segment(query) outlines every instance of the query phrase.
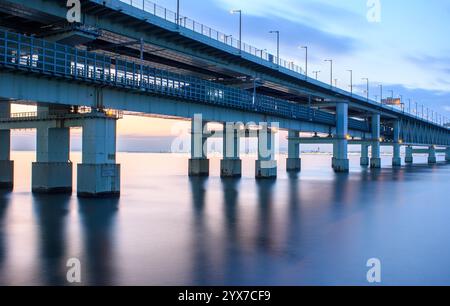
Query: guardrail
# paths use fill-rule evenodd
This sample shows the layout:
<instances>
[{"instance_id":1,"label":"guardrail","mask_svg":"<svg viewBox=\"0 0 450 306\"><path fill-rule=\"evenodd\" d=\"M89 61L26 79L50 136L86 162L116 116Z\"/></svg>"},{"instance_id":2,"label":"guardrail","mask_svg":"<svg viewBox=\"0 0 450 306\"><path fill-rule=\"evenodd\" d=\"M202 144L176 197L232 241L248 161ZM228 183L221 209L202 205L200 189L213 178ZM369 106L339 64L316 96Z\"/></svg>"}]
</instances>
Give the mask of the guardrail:
<instances>
[{"instance_id":1,"label":"guardrail","mask_svg":"<svg viewBox=\"0 0 450 306\"><path fill-rule=\"evenodd\" d=\"M94 118L103 117L114 119L123 119L123 112L116 110L105 110L100 112L60 112L56 111L48 112L30 112L8 113L4 113L0 114L0 121L3 122L31 121L48 120L80 119L84 118Z\"/></svg>"},{"instance_id":2,"label":"guardrail","mask_svg":"<svg viewBox=\"0 0 450 306\"><path fill-rule=\"evenodd\" d=\"M158 5L151 1L147 0L118 0L124 3L175 24L181 27L188 29L212 39L220 42L254 56L292 71L300 74L310 82L315 83L321 83L317 81L306 77L303 69L292 61L288 61L280 58L268 52L264 49L257 48L233 38L232 35L227 35L189 18L181 15L177 17L177 13ZM446 127L450 120L444 116L438 115L435 111L430 117L431 109L428 114L424 111L420 112L418 105L415 109L411 107L406 107L406 105L400 106L398 108L377 102L372 100L340 89L332 86L331 89L337 92L346 94L353 97L366 101L376 106L380 106L385 109L396 110L412 117L434 124Z\"/></svg>"},{"instance_id":3,"label":"guardrail","mask_svg":"<svg viewBox=\"0 0 450 306\"><path fill-rule=\"evenodd\" d=\"M335 114L316 110L284 100L258 94L254 95L244 90L234 88L189 76L182 75L127 61L112 58L92 52L81 50L68 46L31 37L16 33L0 30L0 65L7 67L43 74L91 82L149 92L155 94L190 100L203 103L274 115L291 119L300 119L330 125L335 125ZM364 131L368 130L367 123L357 120L350 120L350 128Z\"/></svg>"}]
</instances>

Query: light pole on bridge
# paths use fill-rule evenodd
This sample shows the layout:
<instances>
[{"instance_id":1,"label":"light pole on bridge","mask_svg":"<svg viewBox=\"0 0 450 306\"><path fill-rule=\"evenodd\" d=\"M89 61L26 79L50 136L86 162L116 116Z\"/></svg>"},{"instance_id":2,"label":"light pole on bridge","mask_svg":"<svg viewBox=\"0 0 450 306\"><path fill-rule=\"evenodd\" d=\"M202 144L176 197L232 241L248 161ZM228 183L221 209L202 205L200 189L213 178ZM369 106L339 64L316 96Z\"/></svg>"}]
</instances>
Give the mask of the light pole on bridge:
<instances>
[{"instance_id":1,"label":"light pole on bridge","mask_svg":"<svg viewBox=\"0 0 450 306\"><path fill-rule=\"evenodd\" d=\"M315 79L318 80L318 75L322 72L320 71L313 71L313 74L315 74Z\"/></svg>"},{"instance_id":2,"label":"light pole on bridge","mask_svg":"<svg viewBox=\"0 0 450 306\"><path fill-rule=\"evenodd\" d=\"M277 36L277 65L280 66L280 31L276 30L277 31L269 31L270 34L276 34Z\"/></svg>"},{"instance_id":3,"label":"light pole on bridge","mask_svg":"<svg viewBox=\"0 0 450 306\"><path fill-rule=\"evenodd\" d=\"M362 78L363 81L366 81L366 87L367 101L369 101L369 96L370 98L369 93L369 78Z\"/></svg>"},{"instance_id":4,"label":"light pole on bridge","mask_svg":"<svg viewBox=\"0 0 450 306\"><path fill-rule=\"evenodd\" d=\"M307 79L308 76L308 46L301 46L302 49L305 49L305 75Z\"/></svg>"},{"instance_id":5,"label":"light pole on bridge","mask_svg":"<svg viewBox=\"0 0 450 306\"><path fill-rule=\"evenodd\" d=\"M233 14L239 14L239 49L241 53L242 51L242 10L231 10L230 13Z\"/></svg>"},{"instance_id":6,"label":"light pole on bridge","mask_svg":"<svg viewBox=\"0 0 450 306\"><path fill-rule=\"evenodd\" d=\"M348 70L348 71L350 74L350 87L351 97L353 94L353 70Z\"/></svg>"},{"instance_id":7,"label":"light pole on bridge","mask_svg":"<svg viewBox=\"0 0 450 306\"><path fill-rule=\"evenodd\" d=\"M327 59L323 61L328 62L330 62L330 86L333 87L333 60L331 59Z\"/></svg>"}]
</instances>

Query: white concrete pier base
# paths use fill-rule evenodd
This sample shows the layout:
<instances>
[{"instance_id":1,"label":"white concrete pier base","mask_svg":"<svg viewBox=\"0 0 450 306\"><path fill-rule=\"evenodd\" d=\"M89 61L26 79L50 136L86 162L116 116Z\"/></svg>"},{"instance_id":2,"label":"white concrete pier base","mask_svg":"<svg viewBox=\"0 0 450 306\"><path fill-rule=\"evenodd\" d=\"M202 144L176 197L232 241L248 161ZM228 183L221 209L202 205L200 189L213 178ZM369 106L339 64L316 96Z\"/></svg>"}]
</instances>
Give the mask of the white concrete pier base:
<instances>
[{"instance_id":1,"label":"white concrete pier base","mask_svg":"<svg viewBox=\"0 0 450 306\"><path fill-rule=\"evenodd\" d=\"M437 162L436 150L434 146L431 146L429 149L428 164L433 165L431 164L436 164Z\"/></svg>"},{"instance_id":2,"label":"white concrete pier base","mask_svg":"<svg viewBox=\"0 0 450 306\"><path fill-rule=\"evenodd\" d=\"M372 149L372 156L370 162L370 166L372 169L376 169L381 168L381 150L380 146L381 126L381 117L378 113L372 116L371 128L372 126L372 136L373 140Z\"/></svg>"},{"instance_id":3,"label":"white concrete pier base","mask_svg":"<svg viewBox=\"0 0 450 306\"><path fill-rule=\"evenodd\" d=\"M413 148L411 146L407 146L409 147L406 147L405 152L405 163L408 164L412 164L414 160L413 155Z\"/></svg>"},{"instance_id":4,"label":"white concrete pier base","mask_svg":"<svg viewBox=\"0 0 450 306\"><path fill-rule=\"evenodd\" d=\"M189 176L209 176L209 172L210 166L209 159L189 159L189 167L188 172Z\"/></svg>"},{"instance_id":5,"label":"white concrete pier base","mask_svg":"<svg viewBox=\"0 0 450 306\"><path fill-rule=\"evenodd\" d=\"M221 161L221 178L238 178L242 176L242 162L240 158L240 139L241 133L243 126L230 123L226 123L228 124L224 124L223 135L223 158Z\"/></svg>"},{"instance_id":6,"label":"white concrete pier base","mask_svg":"<svg viewBox=\"0 0 450 306\"><path fill-rule=\"evenodd\" d=\"M336 106L336 131L335 140L333 144L333 153L332 166L335 172L340 173L345 173L349 172L348 146L348 104L340 102Z\"/></svg>"},{"instance_id":7,"label":"white concrete pier base","mask_svg":"<svg viewBox=\"0 0 450 306\"><path fill-rule=\"evenodd\" d=\"M0 160L0 189L6 189L8 190L13 189L14 183L14 161L6 160Z\"/></svg>"},{"instance_id":8,"label":"white concrete pier base","mask_svg":"<svg viewBox=\"0 0 450 306\"><path fill-rule=\"evenodd\" d=\"M256 162L256 171L255 175L257 179L273 179L277 177L277 161L273 160L268 161L258 160Z\"/></svg>"},{"instance_id":9,"label":"white concrete pier base","mask_svg":"<svg viewBox=\"0 0 450 306\"><path fill-rule=\"evenodd\" d=\"M83 125L82 164L78 164L77 187L77 193L79 197L119 197L121 188L121 168L119 164L116 164L116 118L94 118L84 120Z\"/></svg>"},{"instance_id":10,"label":"white concrete pier base","mask_svg":"<svg viewBox=\"0 0 450 306\"><path fill-rule=\"evenodd\" d=\"M341 159L333 158L332 161L332 166L335 172L340 173L345 173L349 172L349 159Z\"/></svg>"},{"instance_id":11,"label":"white concrete pier base","mask_svg":"<svg viewBox=\"0 0 450 306\"><path fill-rule=\"evenodd\" d=\"M450 162L450 147L447 147L446 150L446 154L445 158L446 162Z\"/></svg>"},{"instance_id":12,"label":"white concrete pier base","mask_svg":"<svg viewBox=\"0 0 450 306\"><path fill-rule=\"evenodd\" d=\"M287 158L286 161L286 167L288 172L300 172L302 168L301 165L301 158Z\"/></svg>"},{"instance_id":13,"label":"white concrete pier base","mask_svg":"<svg viewBox=\"0 0 450 306\"><path fill-rule=\"evenodd\" d=\"M50 194L57 193L72 193L72 163L59 163L55 162L49 163L37 162L32 164L32 191L35 193L46 193Z\"/></svg>"},{"instance_id":14,"label":"white concrete pier base","mask_svg":"<svg viewBox=\"0 0 450 306\"><path fill-rule=\"evenodd\" d=\"M301 170L300 146L300 143L297 141L300 137L300 132L291 130L289 130L288 135L288 157L286 160L286 170L289 172L300 172Z\"/></svg>"},{"instance_id":15,"label":"white concrete pier base","mask_svg":"<svg viewBox=\"0 0 450 306\"><path fill-rule=\"evenodd\" d=\"M275 159L275 135L276 131L272 130L273 126L268 128L268 125L263 125L261 129L258 132L258 159L255 164L255 175L256 179L273 179L277 177L277 162Z\"/></svg>"},{"instance_id":16,"label":"white concrete pier base","mask_svg":"<svg viewBox=\"0 0 450 306\"><path fill-rule=\"evenodd\" d=\"M368 167L370 163L369 154L369 146L363 144L361 147L361 152L360 165L363 167Z\"/></svg>"},{"instance_id":17,"label":"white concrete pier base","mask_svg":"<svg viewBox=\"0 0 450 306\"><path fill-rule=\"evenodd\" d=\"M121 184L120 179L120 165L116 164L79 164L77 168L78 173L77 188L78 188L77 193L79 197L88 197L92 198L105 197L120 197L120 188Z\"/></svg>"},{"instance_id":18,"label":"white concrete pier base","mask_svg":"<svg viewBox=\"0 0 450 306\"><path fill-rule=\"evenodd\" d=\"M72 193L72 172L73 167L71 162L69 162L70 140L70 128L49 128L44 125L37 128L37 162L32 164L32 191L36 193Z\"/></svg>"},{"instance_id":19,"label":"white concrete pier base","mask_svg":"<svg viewBox=\"0 0 450 306\"><path fill-rule=\"evenodd\" d=\"M393 155L392 166L395 167L400 167L402 166L401 157L400 138L400 121L396 120L393 125L394 140L393 151Z\"/></svg>"},{"instance_id":20,"label":"white concrete pier base","mask_svg":"<svg viewBox=\"0 0 450 306\"><path fill-rule=\"evenodd\" d=\"M241 159L224 159L222 160L221 161L221 177L225 177L224 178L228 177L233 178L237 178L242 176L242 163Z\"/></svg>"}]
</instances>

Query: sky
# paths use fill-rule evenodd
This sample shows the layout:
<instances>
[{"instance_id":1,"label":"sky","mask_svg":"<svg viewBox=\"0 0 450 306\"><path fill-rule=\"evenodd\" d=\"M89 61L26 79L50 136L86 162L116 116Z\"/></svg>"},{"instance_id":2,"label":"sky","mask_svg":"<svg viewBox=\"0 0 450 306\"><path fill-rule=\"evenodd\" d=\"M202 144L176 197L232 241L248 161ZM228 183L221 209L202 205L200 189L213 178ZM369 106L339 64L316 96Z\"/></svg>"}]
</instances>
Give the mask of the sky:
<instances>
[{"instance_id":1,"label":"sky","mask_svg":"<svg viewBox=\"0 0 450 306\"><path fill-rule=\"evenodd\" d=\"M413 109L416 102L450 118L450 42L448 38L450 27L450 1L439 0L314 0L180 0L181 14L195 20L221 32L238 37L238 16L230 14L230 9L241 9L243 13L243 41L253 46L276 54L276 38L268 32L272 30L279 30L281 42L281 57L294 62L303 67L305 63L304 51L300 46L307 45L309 49L309 72L320 71L319 79L329 83L330 75L329 63L324 62L325 59L334 59L334 78L338 79L338 87L348 90L350 81L349 69L353 70L354 90L364 96L365 83L362 78L370 78L370 95L373 100L377 94L379 100L379 84L383 82L385 98L393 90L395 96L402 95L407 105L410 98ZM167 120L131 117L120 121L118 130L120 135L138 141L151 142L148 146L158 151L158 142L179 132L179 123ZM154 0L155 3L174 11L176 10L176 0ZM131 143L123 146L132 150L137 145ZM147 140L152 137L153 141Z\"/></svg>"}]
</instances>

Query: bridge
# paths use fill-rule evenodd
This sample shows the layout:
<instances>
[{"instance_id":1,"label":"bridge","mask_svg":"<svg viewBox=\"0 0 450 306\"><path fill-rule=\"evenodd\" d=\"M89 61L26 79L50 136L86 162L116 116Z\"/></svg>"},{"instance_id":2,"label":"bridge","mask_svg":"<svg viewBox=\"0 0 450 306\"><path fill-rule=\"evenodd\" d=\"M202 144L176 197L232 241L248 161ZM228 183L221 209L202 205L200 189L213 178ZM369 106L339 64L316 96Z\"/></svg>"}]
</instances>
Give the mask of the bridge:
<instances>
[{"instance_id":1,"label":"bridge","mask_svg":"<svg viewBox=\"0 0 450 306\"><path fill-rule=\"evenodd\" d=\"M376 169L381 167L380 146L393 146L393 167L401 166L401 147L406 146L405 163L412 163L414 153L426 153L430 164L436 163L436 153L445 153L446 161L450 161L450 131L447 121L437 116L426 116L410 109L386 105L310 78L300 67L260 49L253 47L146 0L81 0L82 21L71 25L66 18L68 9L64 0L0 0L0 187L12 189L14 180L14 163L10 159L10 131L14 129L37 128L37 157L32 169L32 187L35 192L72 192L72 164L69 159L70 127L81 127L83 131L82 163L78 165L78 195L83 196L120 196L120 166L116 162L116 123L125 113L192 120L191 155L189 163L189 176L209 175L209 162L204 147L211 135L206 123L223 123L224 156L221 165L222 177L239 177L242 171L239 149L240 137L257 137L259 145L255 174L257 178L274 178L278 173L273 139L279 129L289 131L287 170L301 171L300 145L309 143L333 145L332 166L336 172L349 172L348 144L361 145L361 165ZM37 113L11 114L11 103L37 105ZM301 137L301 132L312 133L314 137Z\"/></svg>"}]
</instances>

